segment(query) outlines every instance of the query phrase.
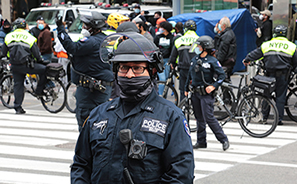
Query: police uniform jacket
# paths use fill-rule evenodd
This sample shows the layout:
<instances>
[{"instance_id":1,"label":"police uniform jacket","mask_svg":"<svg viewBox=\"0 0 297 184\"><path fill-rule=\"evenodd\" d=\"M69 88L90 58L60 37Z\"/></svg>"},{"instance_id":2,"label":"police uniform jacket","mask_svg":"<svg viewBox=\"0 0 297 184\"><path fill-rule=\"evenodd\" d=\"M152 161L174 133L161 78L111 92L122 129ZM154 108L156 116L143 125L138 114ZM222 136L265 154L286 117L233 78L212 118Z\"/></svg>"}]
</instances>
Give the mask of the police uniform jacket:
<instances>
[{"instance_id":1,"label":"police uniform jacket","mask_svg":"<svg viewBox=\"0 0 297 184\"><path fill-rule=\"evenodd\" d=\"M10 63L13 65L18 65L26 63L28 57L29 57L33 56L37 61L38 62L42 62L42 59L40 54L39 49L36 43L37 39L28 32L26 30L19 28L21 29L16 29L16 30L7 34L5 38L5 41L2 47L2 54L3 56L8 55L6 56L10 58Z\"/></svg>"},{"instance_id":2,"label":"police uniform jacket","mask_svg":"<svg viewBox=\"0 0 297 184\"><path fill-rule=\"evenodd\" d=\"M204 83L202 76L202 71L206 82L212 85L217 89L222 83L225 78L225 73L221 66L220 62L214 57L209 55L208 55L204 58L202 58L197 55L191 61L191 65L189 71L188 76L185 87L185 91L189 91L189 84L192 79L192 85L194 88L198 86L208 86L208 85ZM214 80L214 74L217 74L217 80Z\"/></svg>"},{"instance_id":3,"label":"police uniform jacket","mask_svg":"<svg viewBox=\"0 0 297 184\"><path fill-rule=\"evenodd\" d=\"M248 54L245 59L245 62L255 61L263 57L263 62L264 60L266 70L270 73L277 72L275 71L282 70L286 70L294 68L297 66L297 64L296 45L288 40L287 38L283 37L277 37L270 40L271 41L264 42L261 46Z\"/></svg>"},{"instance_id":4,"label":"police uniform jacket","mask_svg":"<svg viewBox=\"0 0 297 184\"><path fill-rule=\"evenodd\" d=\"M191 58L192 58L196 55L188 52L191 46L199 37L196 33L196 32L192 30L188 30L184 35L180 37L175 40L174 45L172 49L169 61L169 63L173 64L174 66L177 64L176 62L177 57L179 57L178 62L178 67L181 69L189 69L190 65Z\"/></svg>"},{"instance_id":5,"label":"police uniform jacket","mask_svg":"<svg viewBox=\"0 0 297 184\"><path fill-rule=\"evenodd\" d=\"M124 167L128 167L134 183L150 184L165 183L183 183L188 184L193 183L194 175L193 177L194 167L193 150L189 131L186 120L180 109L170 102L158 96L154 89L150 95L141 103L135 106L128 114L124 114L121 99L117 98L112 101L103 104L93 109L87 122L80 134L76 146L74 160L71 170L71 183L77 183L123 184L127 183L123 174ZM133 139L144 141L148 148L146 156L142 160L127 158L125 146L120 142L119 133L122 129L130 129L133 135Z\"/></svg>"},{"instance_id":6,"label":"police uniform jacket","mask_svg":"<svg viewBox=\"0 0 297 184\"><path fill-rule=\"evenodd\" d=\"M95 78L99 80L103 80L109 82L113 81L113 74L111 69L111 65L107 63L103 63L100 58L99 51L100 45L104 38L106 34L100 33L93 36L83 38L76 42L73 42L64 29L63 24L57 28L58 32L58 37L63 46L67 52L73 55L72 63L75 70L79 72ZM72 81L76 84L80 84L78 83L80 75L72 71Z\"/></svg>"}]
</instances>

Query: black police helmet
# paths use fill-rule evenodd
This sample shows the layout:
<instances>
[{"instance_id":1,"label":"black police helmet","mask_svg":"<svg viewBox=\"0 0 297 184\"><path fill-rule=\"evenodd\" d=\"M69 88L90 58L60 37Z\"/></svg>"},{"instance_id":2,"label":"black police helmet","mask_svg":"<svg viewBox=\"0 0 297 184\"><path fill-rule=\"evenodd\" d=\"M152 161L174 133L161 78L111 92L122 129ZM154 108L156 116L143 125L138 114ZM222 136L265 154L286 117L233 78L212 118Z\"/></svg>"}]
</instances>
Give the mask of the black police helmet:
<instances>
[{"instance_id":1,"label":"black police helmet","mask_svg":"<svg viewBox=\"0 0 297 184\"><path fill-rule=\"evenodd\" d=\"M87 15L84 15L80 17L80 20L84 23L91 26L92 28L97 29L101 28L105 26L105 22L106 18L100 13L95 11L92 11L91 14L92 14L91 16Z\"/></svg>"},{"instance_id":2,"label":"black police helmet","mask_svg":"<svg viewBox=\"0 0 297 184\"><path fill-rule=\"evenodd\" d=\"M158 72L162 72L163 70L163 58L161 53L159 49L154 43L150 41L139 33L132 32L123 34L127 39L121 42L114 51L112 58L110 60L113 64L114 62L114 67L116 67L118 63L127 62L147 62L149 63L150 71L152 67L153 68L156 68Z\"/></svg>"},{"instance_id":3,"label":"black police helmet","mask_svg":"<svg viewBox=\"0 0 297 184\"><path fill-rule=\"evenodd\" d=\"M195 21L191 20L187 20L184 25L184 28L187 30L192 30L196 31L196 26L197 28Z\"/></svg>"},{"instance_id":4,"label":"black police helmet","mask_svg":"<svg viewBox=\"0 0 297 184\"><path fill-rule=\"evenodd\" d=\"M213 39L209 36L205 35L206 36L202 36L197 39L196 43L202 47L203 49L207 49L210 50L214 48L214 43Z\"/></svg>"},{"instance_id":5,"label":"black police helmet","mask_svg":"<svg viewBox=\"0 0 297 184\"><path fill-rule=\"evenodd\" d=\"M126 32L139 32L139 30L136 25L135 23L131 22L123 22L121 25L120 24L116 30L117 33Z\"/></svg>"},{"instance_id":6,"label":"black police helmet","mask_svg":"<svg viewBox=\"0 0 297 184\"><path fill-rule=\"evenodd\" d=\"M25 19L21 18L17 18L13 23L13 24L15 27L16 28L26 28L26 23Z\"/></svg>"},{"instance_id":7,"label":"black police helmet","mask_svg":"<svg viewBox=\"0 0 297 184\"><path fill-rule=\"evenodd\" d=\"M281 36L286 37L287 33L287 27L283 25L278 25L274 28L273 33L274 33L273 36L276 37Z\"/></svg>"}]
</instances>

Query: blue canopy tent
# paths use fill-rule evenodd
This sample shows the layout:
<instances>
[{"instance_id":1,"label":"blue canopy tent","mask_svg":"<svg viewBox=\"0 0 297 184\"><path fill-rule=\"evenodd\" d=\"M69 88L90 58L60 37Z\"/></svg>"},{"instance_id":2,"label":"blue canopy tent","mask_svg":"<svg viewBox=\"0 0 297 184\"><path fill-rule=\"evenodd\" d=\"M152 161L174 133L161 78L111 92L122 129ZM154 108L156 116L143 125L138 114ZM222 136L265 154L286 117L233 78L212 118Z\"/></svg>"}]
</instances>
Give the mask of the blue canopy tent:
<instances>
[{"instance_id":1,"label":"blue canopy tent","mask_svg":"<svg viewBox=\"0 0 297 184\"><path fill-rule=\"evenodd\" d=\"M187 20L191 19L195 21L197 25L196 33L200 36L205 35L211 36L213 39L215 35L214 31L214 27L219 21L222 17L226 16L231 20L232 29L236 35L237 43L237 56L236 63L234 67L233 71L240 71L245 69L245 67L242 63L242 61L248 53L256 48L256 34L254 30L255 29L254 25L254 21L251 15L247 9L234 9L230 10L220 10L212 11L201 13L187 13L174 16L168 19L168 21L172 21L185 23Z\"/></svg>"}]
</instances>

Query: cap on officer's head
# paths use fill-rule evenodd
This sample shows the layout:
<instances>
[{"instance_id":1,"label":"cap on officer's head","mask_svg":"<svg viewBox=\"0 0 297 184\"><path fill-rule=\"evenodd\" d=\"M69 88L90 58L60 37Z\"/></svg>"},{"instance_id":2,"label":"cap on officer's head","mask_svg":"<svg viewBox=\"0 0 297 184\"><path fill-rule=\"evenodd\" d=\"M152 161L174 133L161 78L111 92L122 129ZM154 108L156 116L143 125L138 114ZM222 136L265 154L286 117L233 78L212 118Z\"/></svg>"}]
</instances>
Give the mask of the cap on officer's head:
<instances>
[{"instance_id":1,"label":"cap on officer's head","mask_svg":"<svg viewBox=\"0 0 297 184\"><path fill-rule=\"evenodd\" d=\"M40 20L44 20L44 19L40 14L36 19L36 21Z\"/></svg>"}]
</instances>

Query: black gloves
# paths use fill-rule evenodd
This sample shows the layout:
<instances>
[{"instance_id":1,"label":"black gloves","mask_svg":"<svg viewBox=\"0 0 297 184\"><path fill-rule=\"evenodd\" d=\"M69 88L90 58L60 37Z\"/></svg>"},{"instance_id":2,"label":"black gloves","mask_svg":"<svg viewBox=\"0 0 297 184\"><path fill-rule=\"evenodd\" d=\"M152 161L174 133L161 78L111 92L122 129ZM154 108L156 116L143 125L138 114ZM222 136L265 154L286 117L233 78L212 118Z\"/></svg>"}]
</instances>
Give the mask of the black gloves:
<instances>
[{"instance_id":1,"label":"black gloves","mask_svg":"<svg viewBox=\"0 0 297 184\"><path fill-rule=\"evenodd\" d=\"M63 23L62 21L63 17L61 16L57 16L56 19L56 24L58 27L64 24Z\"/></svg>"}]
</instances>

